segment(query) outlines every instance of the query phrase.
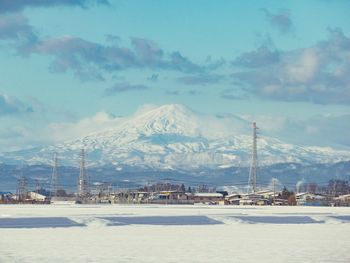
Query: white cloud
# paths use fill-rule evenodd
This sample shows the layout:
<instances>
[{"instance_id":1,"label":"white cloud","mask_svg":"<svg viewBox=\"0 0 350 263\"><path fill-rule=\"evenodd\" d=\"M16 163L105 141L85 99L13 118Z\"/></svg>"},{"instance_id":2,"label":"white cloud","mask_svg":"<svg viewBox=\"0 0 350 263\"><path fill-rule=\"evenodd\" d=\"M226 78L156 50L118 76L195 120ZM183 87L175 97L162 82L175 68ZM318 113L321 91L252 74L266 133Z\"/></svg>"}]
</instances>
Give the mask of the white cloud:
<instances>
[{"instance_id":1,"label":"white cloud","mask_svg":"<svg viewBox=\"0 0 350 263\"><path fill-rule=\"evenodd\" d=\"M280 117L265 115L242 115L241 117L249 122L256 121L262 136L272 136L287 142L304 145L311 145L333 147L350 149L350 140L348 136L348 132L350 129L350 115L339 115L326 114L322 115L317 115L309 118L299 119L288 117Z\"/></svg>"},{"instance_id":2,"label":"white cloud","mask_svg":"<svg viewBox=\"0 0 350 263\"><path fill-rule=\"evenodd\" d=\"M350 78L348 73L350 69L350 38L345 35L340 29L329 30L329 37L326 41L321 41L310 47L286 51L278 51L278 59L273 60L268 56L263 56L258 52L247 52L240 55L235 61L235 65L241 67L231 75L234 80L239 82L246 94L255 96L266 99L285 101L301 101L322 104L339 104L348 105L350 102ZM259 63L250 63L252 62L259 61Z\"/></svg>"},{"instance_id":3,"label":"white cloud","mask_svg":"<svg viewBox=\"0 0 350 263\"><path fill-rule=\"evenodd\" d=\"M313 79L318 70L320 66L320 53L318 52L314 49L310 48L311 49L306 49L302 52L301 53L296 60L296 63L292 63L286 66L286 70L289 78L289 80L292 84L293 82L298 83L305 83Z\"/></svg>"},{"instance_id":4,"label":"white cloud","mask_svg":"<svg viewBox=\"0 0 350 263\"><path fill-rule=\"evenodd\" d=\"M10 115L19 115L30 114L34 112L33 107L25 102L22 101L17 98L9 96L6 94L0 94L0 118L1 116Z\"/></svg>"},{"instance_id":5,"label":"white cloud","mask_svg":"<svg viewBox=\"0 0 350 263\"><path fill-rule=\"evenodd\" d=\"M59 142L63 141L72 140L98 131L110 129L118 125L123 118L118 117L114 117L105 112L99 112L92 116L93 117L84 118L76 122L69 122L53 123L49 124L46 130L47 131L47 135L49 139L55 142Z\"/></svg>"}]
</instances>

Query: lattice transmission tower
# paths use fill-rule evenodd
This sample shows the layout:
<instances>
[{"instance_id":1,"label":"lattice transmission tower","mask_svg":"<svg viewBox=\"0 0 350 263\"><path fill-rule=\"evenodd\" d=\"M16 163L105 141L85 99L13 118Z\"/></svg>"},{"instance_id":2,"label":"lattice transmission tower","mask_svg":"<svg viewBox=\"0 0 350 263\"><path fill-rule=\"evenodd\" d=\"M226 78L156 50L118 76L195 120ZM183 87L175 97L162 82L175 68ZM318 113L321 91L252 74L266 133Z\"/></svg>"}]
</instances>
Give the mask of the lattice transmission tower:
<instances>
[{"instance_id":1,"label":"lattice transmission tower","mask_svg":"<svg viewBox=\"0 0 350 263\"><path fill-rule=\"evenodd\" d=\"M85 167L85 151L86 150L82 149L80 155L81 160L80 163L80 171L77 188L77 193L79 197L87 197L89 194L89 182Z\"/></svg>"},{"instance_id":2,"label":"lattice transmission tower","mask_svg":"<svg viewBox=\"0 0 350 263\"><path fill-rule=\"evenodd\" d=\"M51 186L50 188L51 196L57 196L58 190L58 176L59 178L58 171L58 160L57 153L54 153L53 167L51 181Z\"/></svg>"},{"instance_id":3,"label":"lattice transmission tower","mask_svg":"<svg viewBox=\"0 0 350 263\"><path fill-rule=\"evenodd\" d=\"M17 194L18 201L25 201L25 200L27 196L27 191L28 181L26 177L24 176L22 176L18 179Z\"/></svg>"},{"instance_id":4,"label":"lattice transmission tower","mask_svg":"<svg viewBox=\"0 0 350 263\"><path fill-rule=\"evenodd\" d=\"M248 193L255 193L257 189L257 170L258 166L257 147L257 131L258 127L256 126L256 122L253 122L253 127L252 125L253 131L253 137L252 152L250 168L249 174L248 189Z\"/></svg>"}]
</instances>

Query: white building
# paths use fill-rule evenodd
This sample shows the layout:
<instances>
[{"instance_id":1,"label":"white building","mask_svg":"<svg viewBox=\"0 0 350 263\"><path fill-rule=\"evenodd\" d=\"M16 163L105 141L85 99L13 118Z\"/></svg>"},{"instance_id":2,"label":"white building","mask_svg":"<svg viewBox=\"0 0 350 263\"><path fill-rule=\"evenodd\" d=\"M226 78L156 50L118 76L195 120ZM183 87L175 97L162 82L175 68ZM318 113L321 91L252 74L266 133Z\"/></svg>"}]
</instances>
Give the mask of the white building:
<instances>
[{"instance_id":1,"label":"white building","mask_svg":"<svg viewBox=\"0 0 350 263\"><path fill-rule=\"evenodd\" d=\"M38 193L34 192L30 191L32 192L28 192L28 198L32 200L42 202L46 200L46 196L42 195Z\"/></svg>"}]
</instances>

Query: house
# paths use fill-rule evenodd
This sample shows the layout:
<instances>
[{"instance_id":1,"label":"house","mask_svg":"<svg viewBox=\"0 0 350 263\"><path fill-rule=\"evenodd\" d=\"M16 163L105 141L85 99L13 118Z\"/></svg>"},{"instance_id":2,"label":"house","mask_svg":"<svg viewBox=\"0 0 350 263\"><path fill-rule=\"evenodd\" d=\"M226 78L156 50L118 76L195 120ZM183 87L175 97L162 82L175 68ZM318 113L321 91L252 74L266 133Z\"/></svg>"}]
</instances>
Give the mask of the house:
<instances>
[{"instance_id":1,"label":"house","mask_svg":"<svg viewBox=\"0 0 350 263\"><path fill-rule=\"evenodd\" d=\"M133 201L136 202L140 203L141 202L147 201L149 199L150 193L143 191L139 191L135 193L134 192L134 197Z\"/></svg>"},{"instance_id":2,"label":"house","mask_svg":"<svg viewBox=\"0 0 350 263\"><path fill-rule=\"evenodd\" d=\"M4 203L9 201L13 199L13 196L11 192L0 192L0 203Z\"/></svg>"},{"instance_id":3,"label":"house","mask_svg":"<svg viewBox=\"0 0 350 263\"><path fill-rule=\"evenodd\" d=\"M255 193L250 193L252 194L243 194L242 193L241 198L239 202L239 205L267 205L271 204L271 201L263 196L263 195Z\"/></svg>"},{"instance_id":4,"label":"house","mask_svg":"<svg viewBox=\"0 0 350 263\"><path fill-rule=\"evenodd\" d=\"M220 204L218 203L224 201L224 199L223 194L219 193L196 193L192 195L191 198L194 202L195 203L215 204Z\"/></svg>"},{"instance_id":5,"label":"house","mask_svg":"<svg viewBox=\"0 0 350 263\"><path fill-rule=\"evenodd\" d=\"M333 203L333 205L342 206L350 206L350 194L346 194L344 195L343 195L338 196L340 197L334 198L335 203Z\"/></svg>"},{"instance_id":6,"label":"house","mask_svg":"<svg viewBox=\"0 0 350 263\"><path fill-rule=\"evenodd\" d=\"M228 192L226 191L216 191L216 193L221 193L225 199L226 196L228 196Z\"/></svg>"},{"instance_id":7,"label":"house","mask_svg":"<svg viewBox=\"0 0 350 263\"><path fill-rule=\"evenodd\" d=\"M28 195L28 199L38 202L42 202L46 201L47 197L44 195L40 194L36 192L31 191L26 195Z\"/></svg>"},{"instance_id":8,"label":"house","mask_svg":"<svg viewBox=\"0 0 350 263\"><path fill-rule=\"evenodd\" d=\"M271 191L267 190L268 191L259 191L255 193L258 195L260 195L261 198L268 199L272 199L278 197L278 192Z\"/></svg>"},{"instance_id":9,"label":"house","mask_svg":"<svg viewBox=\"0 0 350 263\"><path fill-rule=\"evenodd\" d=\"M279 206L288 206L289 204L287 199L279 198L275 198L272 203L272 205Z\"/></svg>"},{"instance_id":10,"label":"house","mask_svg":"<svg viewBox=\"0 0 350 263\"><path fill-rule=\"evenodd\" d=\"M271 192L273 196L274 194L273 192L265 191L266 192L262 192L247 194L239 194L237 193L231 194L225 197L225 198L229 204L238 205L270 205L271 203Z\"/></svg>"},{"instance_id":11,"label":"house","mask_svg":"<svg viewBox=\"0 0 350 263\"><path fill-rule=\"evenodd\" d=\"M307 193L297 193L296 195L296 199L297 205L316 206L321 206L328 205L327 197L326 197L322 195L314 194L306 192Z\"/></svg>"},{"instance_id":12,"label":"house","mask_svg":"<svg viewBox=\"0 0 350 263\"><path fill-rule=\"evenodd\" d=\"M346 202L350 203L350 194L345 194L347 195L341 195L338 197L340 201L341 200L342 202Z\"/></svg>"},{"instance_id":13,"label":"house","mask_svg":"<svg viewBox=\"0 0 350 263\"><path fill-rule=\"evenodd\" d=\"M183 191L162 191L153 193L152 192L152 196L150 198L149 203L158 204L193 204L194 202L189 197L190 194L182 192Z\"/></svg>"},{"instance_id":14,"label":"house","mask_svg":"<svg viewBox=\"0 0 350 263\"><path fill-rule=\"evenodd\" d=\"M181 191L161 191L159 194L160 199L178 200L188 200L188 195L185 193Z\"/></svg>"},{"instance_id":15,"label":"house","mask_svg":"<svg viewBox=\"0 0 350 263\"><path fill-rule=\"evenodd\" d=\"M238 205L240 204L241 196L242 198L241 194L233 193L234 194L230 194L225 197L225 200L229 203L227 204Z\"/></svg>"}]
</instances>

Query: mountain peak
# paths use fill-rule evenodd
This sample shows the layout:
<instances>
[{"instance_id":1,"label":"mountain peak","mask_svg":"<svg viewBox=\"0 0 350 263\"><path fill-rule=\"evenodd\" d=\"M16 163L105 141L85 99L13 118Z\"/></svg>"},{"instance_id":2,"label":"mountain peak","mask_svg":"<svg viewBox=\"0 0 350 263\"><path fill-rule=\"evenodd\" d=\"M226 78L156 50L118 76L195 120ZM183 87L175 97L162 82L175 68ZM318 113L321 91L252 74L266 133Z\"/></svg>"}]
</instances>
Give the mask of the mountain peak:
<instances>
[{"instance_id":1,"label":"mountain peak","mask_svg":"<svg viewBox=\"0 0 350 263\"><path fill-rule=\"evenodd\" d=\"M165 104L158 107L158 108L165 109L169 111L175 111L184 110L188 110L190 109L186 106L182 104L178 104L174 103L175 104Z\"/></svg>"},{"instance_id":2,"label":"mountain peak","mask_svg":"<svg viewBox=\"0 0 350 263\"><path fill-rule=\"evenodd\" d=\"M135 116L129 120L129 124L133 125L139 131L146 134L155 133L172 133L189 134L193 134L198 133L198 119L195 113L191 110L185 106L180 104L166 104L146 111L140 114Z\"/></svg>"},{"instance_id":3,"label":"mountain peak","mask_svg":"<svg viewBox=\"0 0 350 263\"><path fill-rule=\"evenodd\" d=\"M186 106L181 104L165 104L151 109L144 112L145 113L150 113L160 115L166 115L168 116L180 114L190 115L194 113L193 111Z\"/></svg>"}]
</instances>

